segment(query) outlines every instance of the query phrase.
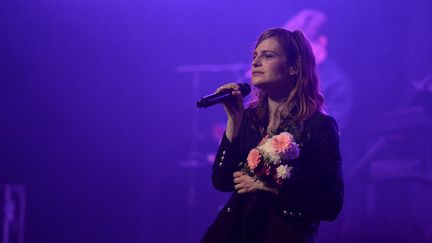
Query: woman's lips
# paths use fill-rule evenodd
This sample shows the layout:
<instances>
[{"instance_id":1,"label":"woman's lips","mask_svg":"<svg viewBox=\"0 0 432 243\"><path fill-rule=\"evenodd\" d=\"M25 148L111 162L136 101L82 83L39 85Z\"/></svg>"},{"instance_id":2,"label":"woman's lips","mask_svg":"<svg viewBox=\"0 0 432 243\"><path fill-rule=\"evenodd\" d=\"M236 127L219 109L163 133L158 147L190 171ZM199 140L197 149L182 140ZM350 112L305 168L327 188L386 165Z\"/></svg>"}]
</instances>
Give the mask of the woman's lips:
<instances>
[{"instance_id":1,"label":"woman's lips","mask_svg":"<svg viewBox=\"0 0 432 243\"><path fill-rule=\"evenodd\" d=\"M251 73L253 74L251 75L256 76L261 75L264 73L259 71L255 71Z\"/></svg>"}]
</instances>

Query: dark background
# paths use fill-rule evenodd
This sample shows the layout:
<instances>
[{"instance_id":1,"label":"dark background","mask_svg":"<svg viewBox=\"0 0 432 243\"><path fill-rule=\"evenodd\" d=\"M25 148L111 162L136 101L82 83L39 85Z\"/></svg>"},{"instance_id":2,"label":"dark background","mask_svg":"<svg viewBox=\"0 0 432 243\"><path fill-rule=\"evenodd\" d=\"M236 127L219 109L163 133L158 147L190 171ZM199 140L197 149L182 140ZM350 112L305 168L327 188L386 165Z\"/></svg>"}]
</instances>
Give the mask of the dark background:
<instances>
[{"instance_id":1,"label":"dark background","mask_svg":"<svg viewBox=\"0 0 432 243\"><path fill-rule=\"evenodd\" d=\"M351 148L344 165L348 172L382 134L384 114L411 106L413 89L410 81L421 79L432 72L432 2L427 0L403 1L342 0L328 1L209 1L187 0L180 1L152 0L102 1L4 0L0 5L0 184L23 184L27 193L25 236L28 243L44 242L195 242L215 216L219 205L227 195L217 192L209 186L210 165L180 166L191 157L191 145L200 143L200 150L214 150L217 146L205 132L205 121L224 120L221 106L195 112L194 75L175 71L181 65L249 63L254 40L264 29L281 25L295 13L304 8L317 8L326 12L329 18L329 52L351 79L354 90L354 104L345 137ZM336 223L323 226L321 230L322 242L358 242L370 241L419 242L432 236L429 201L432 187L430 181L414 180L382 181L375 186L374 203L370 203L370 181L362 176L346 177L347 200L343 213ZM197 92L200 96L211 92L221 83L231 82L239 76L238 72L201 73ZM198 116L202 137L192 137L194 114ZM415 137L405 148L422 144L424 140ZM388 148L387 154L396 152Z\"/></svg>"}]
</instances>

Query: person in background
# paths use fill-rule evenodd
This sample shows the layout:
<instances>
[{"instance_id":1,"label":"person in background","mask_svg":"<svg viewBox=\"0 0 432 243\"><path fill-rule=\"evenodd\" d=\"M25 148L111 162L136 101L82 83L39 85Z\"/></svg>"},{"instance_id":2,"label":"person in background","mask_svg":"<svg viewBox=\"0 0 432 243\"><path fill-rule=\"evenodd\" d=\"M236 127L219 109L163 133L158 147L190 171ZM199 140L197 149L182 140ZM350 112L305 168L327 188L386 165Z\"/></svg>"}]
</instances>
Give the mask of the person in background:
<instances>
[{"instance_id":1,"label":"person in background","mask_svg":"<svg viewBox=\"0 0 432 243\"><path fill-rule=\"evenodd\" d=\"M324 12L314 9L305 9L300 11L286 22L283 27L288 30L301 29L307 37L312 48L315 58L318 71L318 75L320 79L320 88L325 98L325 108L326 112L335 118L341 130L345 128L348 123L348 119L353 103L353 92L351 82L342 70L330 57L328 51L329 38L327 34L327 17Z\"/></svg>"}]
</instances>

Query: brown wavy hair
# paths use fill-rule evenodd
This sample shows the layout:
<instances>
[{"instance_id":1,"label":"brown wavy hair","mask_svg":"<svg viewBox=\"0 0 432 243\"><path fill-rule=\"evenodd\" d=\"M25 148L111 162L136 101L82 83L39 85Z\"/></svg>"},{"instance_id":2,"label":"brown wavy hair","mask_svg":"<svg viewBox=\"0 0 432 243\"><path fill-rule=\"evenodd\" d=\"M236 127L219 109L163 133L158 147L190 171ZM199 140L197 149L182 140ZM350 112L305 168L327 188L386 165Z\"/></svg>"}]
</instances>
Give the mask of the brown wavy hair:
<instances>
[{"instance_id":1,"label":"brown wavy hair","mask_svg":"<svg viewBox=\"0 0 432 243\"><path fill-rule=\"evenodd\" d=\"M290 90L286 90L287 94L283 107L279 115L282 122L290 124L298 124L300 125L318 111L322 111L324 98L319 91L319 84L314 55L311 47L308 41L302 31L296 30L292 32L288 30L280 28L273 28L265 31L260 35L255 46L255 50L264 39L272 38L276 39L281 46L287 58L288 66L295 66L298 72L293 79L294 87ZM253 111L252 122L257 125L260 130L266 128L269 122L268 94L261 89L256 89L254 98L251 102L249 106Z\"/></svg>"}]
</instances>

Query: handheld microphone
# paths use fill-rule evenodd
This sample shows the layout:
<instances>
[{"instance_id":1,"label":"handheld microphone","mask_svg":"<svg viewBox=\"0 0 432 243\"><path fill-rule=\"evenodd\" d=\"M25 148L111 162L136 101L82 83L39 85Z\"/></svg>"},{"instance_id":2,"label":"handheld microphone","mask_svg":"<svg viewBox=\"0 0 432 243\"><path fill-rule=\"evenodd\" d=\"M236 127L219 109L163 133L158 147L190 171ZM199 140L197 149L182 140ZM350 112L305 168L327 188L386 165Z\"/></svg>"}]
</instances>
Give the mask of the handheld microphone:
<instances>
[{"instance_id":1,"label":"handheld microphone","mask_svg":"<svg viewBox=\"0 0 432 243\"><path fill-rule=\"evenodd\" d=\"M198 101L197 102L197 107L201 108L205 108L224 101L225 100L230 98L233 97L232 93L233 89L229 89L227 90L221 91L221 92L205 96ZM251 86L247 83L238 83L239 87L239 90L244 98L246 96L251 92Z\"/></svg>"}]
</instances>

